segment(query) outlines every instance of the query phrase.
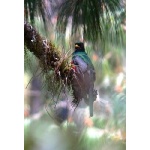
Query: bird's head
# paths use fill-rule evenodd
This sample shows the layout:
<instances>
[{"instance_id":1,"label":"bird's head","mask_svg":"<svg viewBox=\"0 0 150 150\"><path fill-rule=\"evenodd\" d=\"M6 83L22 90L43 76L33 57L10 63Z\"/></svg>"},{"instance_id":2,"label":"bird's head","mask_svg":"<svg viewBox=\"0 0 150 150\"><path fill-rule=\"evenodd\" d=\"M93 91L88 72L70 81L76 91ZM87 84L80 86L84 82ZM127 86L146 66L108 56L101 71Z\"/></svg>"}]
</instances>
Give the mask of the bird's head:
<instances>
[{"instance_id":1,"label":"bird's head","mask_svg":"<svg viewBox=\"0 0 150 150\"><path fill-rule=\"evenodd\" d=\"M75 51L85 51L84 47L84 43L80 42L76 42L78 43L75 43Z\"/></svg>"}]
</instances>

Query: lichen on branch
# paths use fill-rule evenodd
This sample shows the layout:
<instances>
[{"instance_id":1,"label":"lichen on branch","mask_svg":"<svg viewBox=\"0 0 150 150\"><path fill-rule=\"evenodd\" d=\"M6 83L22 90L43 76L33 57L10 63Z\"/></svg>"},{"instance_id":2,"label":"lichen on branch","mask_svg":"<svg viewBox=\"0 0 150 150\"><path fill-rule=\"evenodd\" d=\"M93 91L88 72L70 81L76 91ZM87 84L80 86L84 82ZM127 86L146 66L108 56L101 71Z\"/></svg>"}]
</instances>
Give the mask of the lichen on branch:
<instances>
[{"instance_id":1,"label":"lichen on branch","mask_svg":"<svg viewBox=\"0 0 150 150\"><path fill-rule=\"evenodd\" d=\"M65 86L70 87L71 83L72 80L74 76L74 72L72 70L72 65L69 61L69 57L66 55L65 55L59 51L51 41L49 42L40 35L33 27L33 26L26 22L24 24L24 43L28 50L33 53L34 57L35 56L39 59L39 63L44 76L44 78L49 85L46 87L48 87L48 91L55 87ZM53 75L53 79L52 77Z\"/></svg>"}]
</instances>

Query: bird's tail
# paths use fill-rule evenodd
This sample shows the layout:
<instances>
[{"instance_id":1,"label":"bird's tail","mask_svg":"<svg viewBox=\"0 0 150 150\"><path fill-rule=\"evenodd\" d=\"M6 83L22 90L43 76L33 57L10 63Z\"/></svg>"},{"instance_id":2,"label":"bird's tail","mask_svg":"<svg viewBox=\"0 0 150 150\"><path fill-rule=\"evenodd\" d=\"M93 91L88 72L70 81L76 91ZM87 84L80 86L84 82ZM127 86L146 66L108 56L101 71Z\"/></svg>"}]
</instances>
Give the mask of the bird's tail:
<instances>
[{"instance_id":1,"label":"bird's tail","mask_svg":"<svg viewBox=\"0 0 150 150\"><path fill-rule=\"evenodd\" d=\"M93 115L93 102L96 100L97 92L96 90L90 89L89 92L89 105L90 113L90 117L94 116Z\"/></svg>"}]
</instances>

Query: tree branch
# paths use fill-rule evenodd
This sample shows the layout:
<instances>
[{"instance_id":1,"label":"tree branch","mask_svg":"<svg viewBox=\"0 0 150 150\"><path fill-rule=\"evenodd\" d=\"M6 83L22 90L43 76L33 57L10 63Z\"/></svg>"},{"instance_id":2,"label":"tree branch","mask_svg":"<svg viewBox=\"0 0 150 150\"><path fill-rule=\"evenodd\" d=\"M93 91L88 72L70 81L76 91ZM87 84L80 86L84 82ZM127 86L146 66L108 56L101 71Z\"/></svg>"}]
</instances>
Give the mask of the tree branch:
<instances>
[{"instance_id":1,"label":"tree branch","mask_svg":"<svg viewBox=\"0 0 150 150\"><path fill-rule=\"evenodd\" d=\"M41 65L42 70L44 70L44 72L49 72L47 71L54 70L56 75L58 79L59 78L64 81L67 77L67 83L65 80L65 84L70 85L70 83L73 77L71 63L69 63L69 60L67 56L62 57L62 55L60 52L51 41L47 43L47 39L42 38L40 35L29 23L25 22L24 25L24 43L29 51L33 53L39 60Z\"/></svg>"}]
</instances>

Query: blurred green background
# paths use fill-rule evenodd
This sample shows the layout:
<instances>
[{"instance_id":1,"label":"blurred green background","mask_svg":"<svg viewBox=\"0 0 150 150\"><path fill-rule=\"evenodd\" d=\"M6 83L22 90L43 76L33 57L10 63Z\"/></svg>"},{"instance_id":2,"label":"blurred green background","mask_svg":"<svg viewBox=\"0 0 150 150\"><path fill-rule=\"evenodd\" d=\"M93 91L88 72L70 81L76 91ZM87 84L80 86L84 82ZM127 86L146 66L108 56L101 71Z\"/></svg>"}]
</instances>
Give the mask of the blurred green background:
<instances>
[{"instance_id":1,"label":"blurred green background","mask_svg":"<svg viewBox=\"0 0 150 150\"><path fill-rule=\"evenodd\" d=\"M73 52L73 46L75 41L84 41L86 50L94 65L96 72L96 78L95 87L98 92L97 98L93 105L94 109L94 116L89 118L88 106L83 103L84 107L80 106L74 111L70 105L71 97L69 91L56 91L54 96L47 89L40 73L41 69L37 59L32 53L25 49L24 93L24 146L25 150L111 150L126 150L126 47L125 10L125 1L112 0L108 1L101 1L102 11L96 7L96 0L93 1L93 5L87 0L80 1L76 0L66 1L68 0L36 0L25 0L24 6L25 10L25 20L31 23L41 35L54 43L62 53ZM56 111L51 107L50 103L51 99L58 100L58 108L67 108L67 117L64 117L60 122L60 117L56 116ZM94 19L98 12L100 20L92 23L92 18ZM75 7L77 12L81 11L83 15L71 13ZM108 11L104 11L105 6L108 6ZM85 25L88 27L85 30L81 27ZM64 17L68 19L66 23ZM61 103L62 100L65 104ZM98 24L98 27L94 24ZM93 11L88 11L88 9Z\"/></svg>"}]
</instances>

